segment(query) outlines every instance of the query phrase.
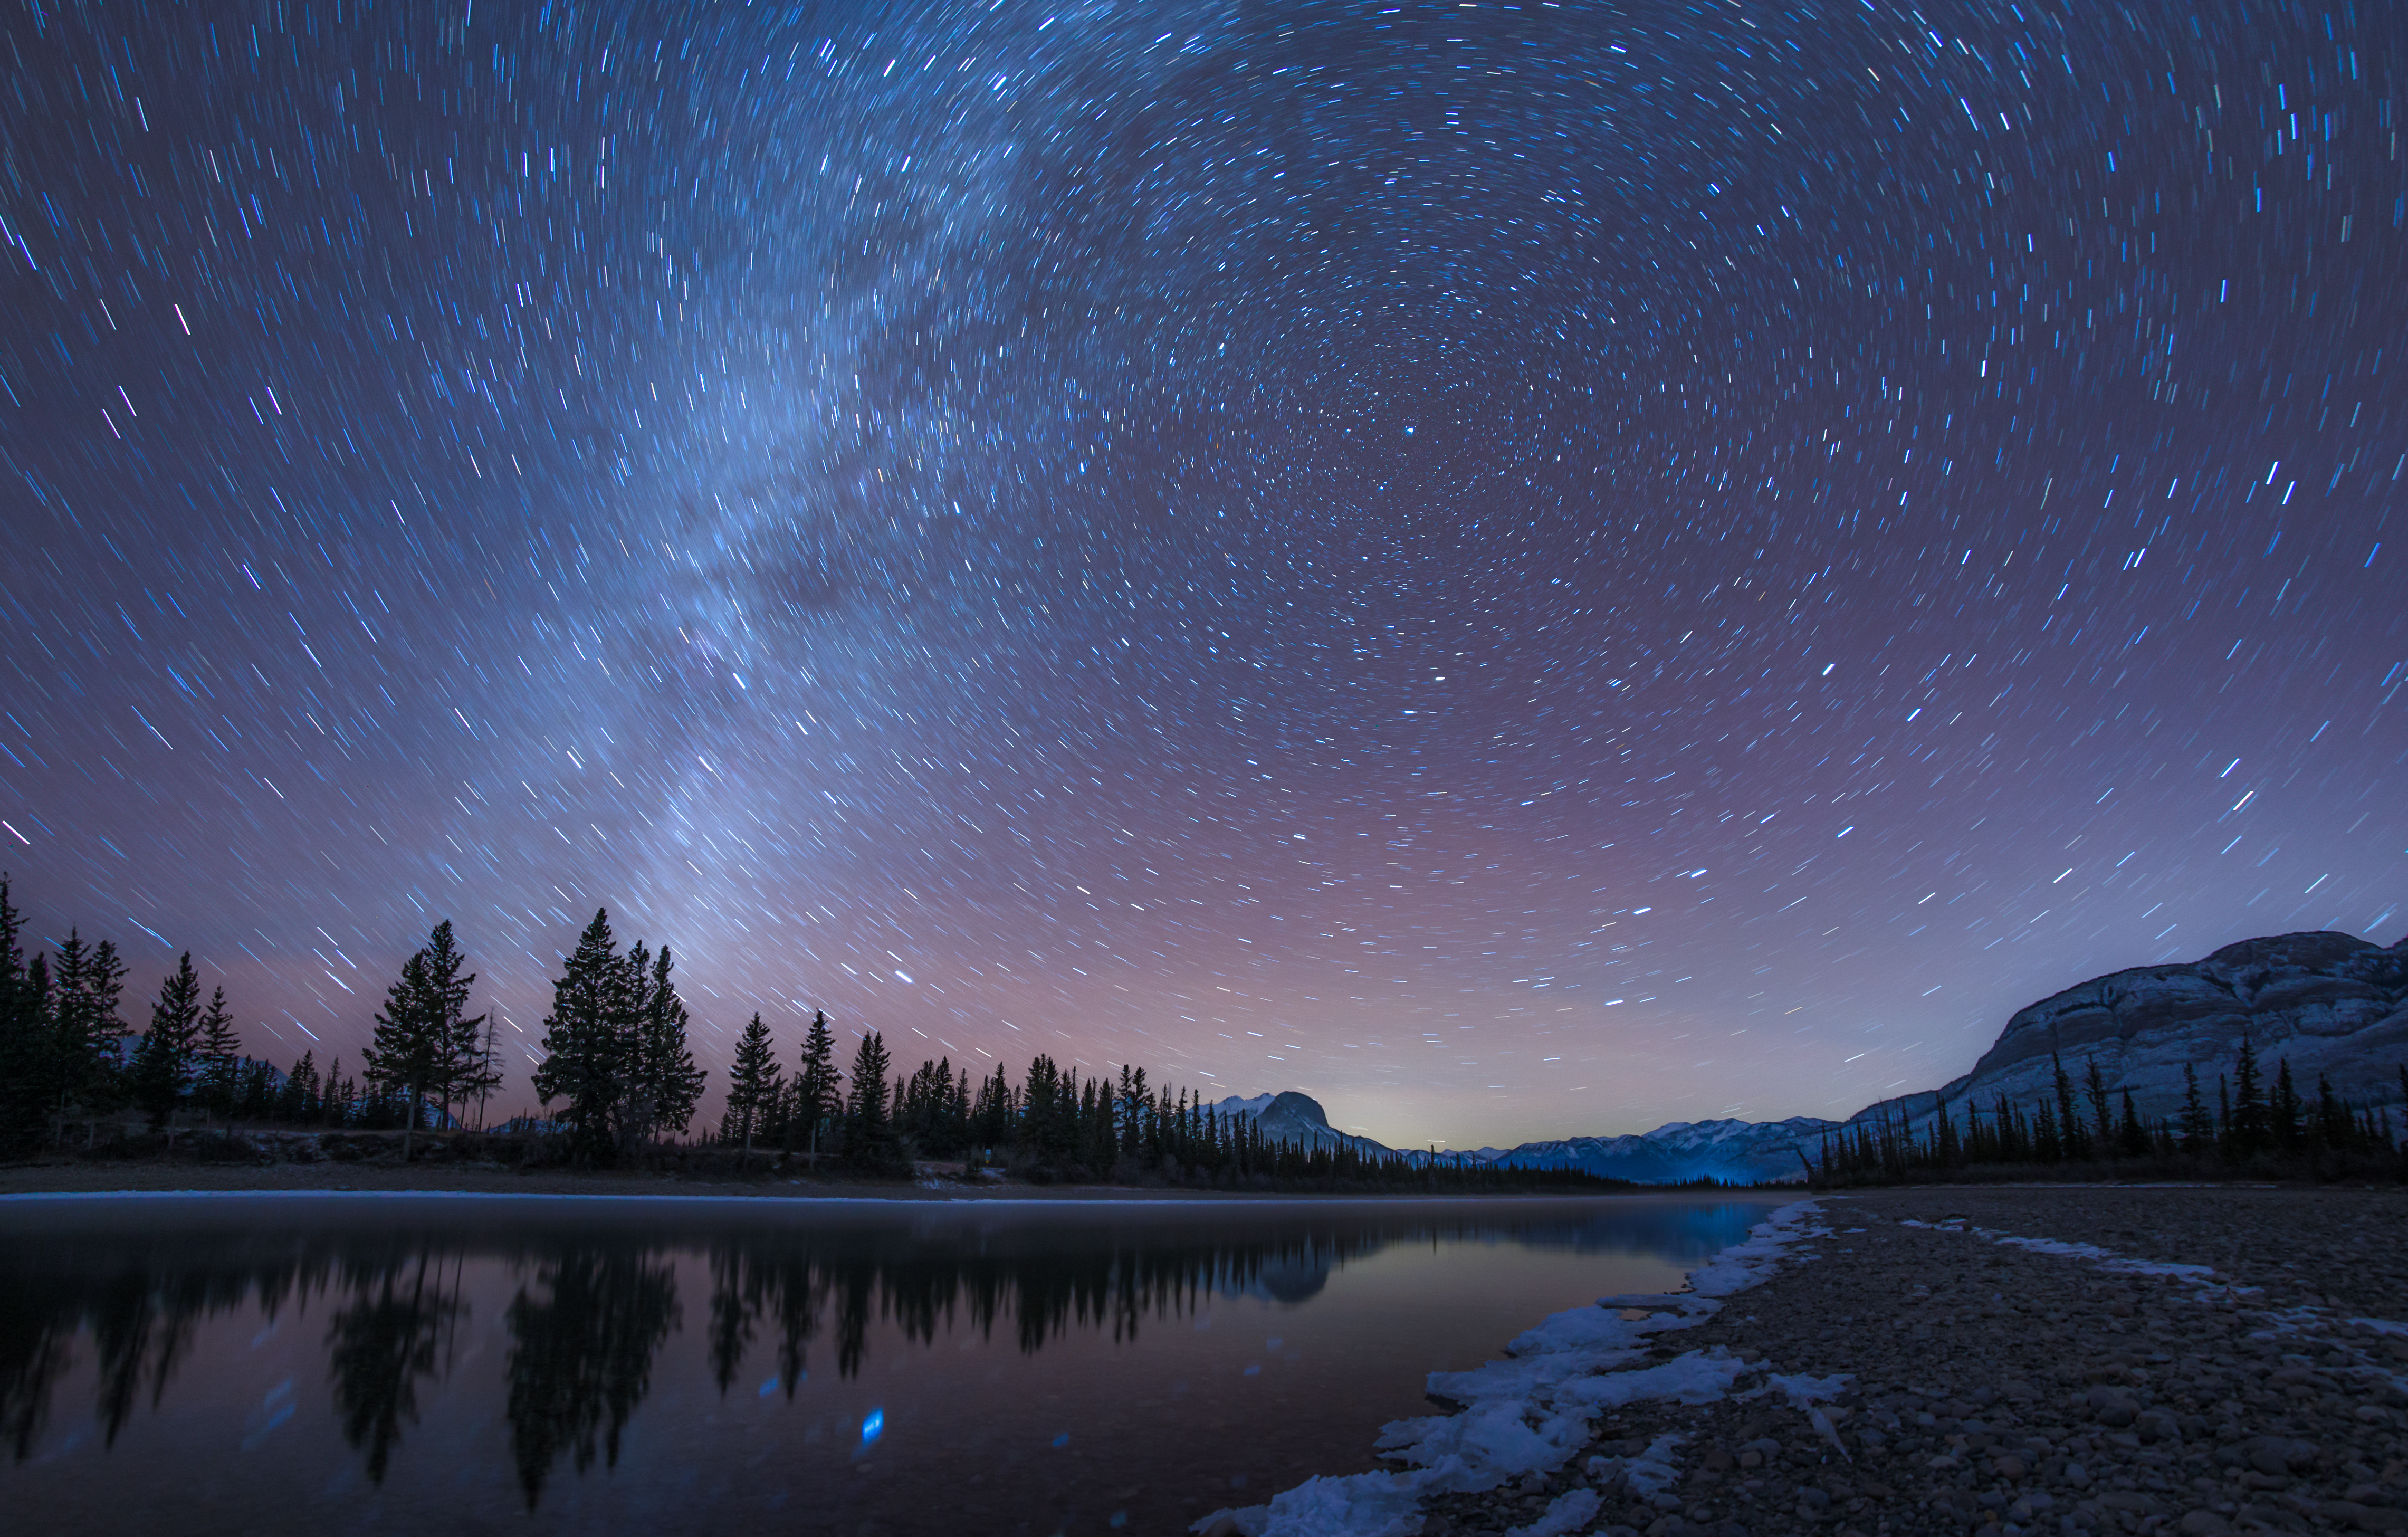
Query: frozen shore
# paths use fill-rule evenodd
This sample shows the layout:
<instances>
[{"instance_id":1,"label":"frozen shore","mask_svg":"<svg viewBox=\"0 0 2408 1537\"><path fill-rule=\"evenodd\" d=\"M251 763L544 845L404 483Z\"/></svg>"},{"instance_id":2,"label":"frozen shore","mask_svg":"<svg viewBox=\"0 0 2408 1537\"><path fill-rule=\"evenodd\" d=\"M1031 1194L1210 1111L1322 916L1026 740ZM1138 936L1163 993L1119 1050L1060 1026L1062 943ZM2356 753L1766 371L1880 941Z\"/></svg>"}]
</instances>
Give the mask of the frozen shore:
<instances>
[{"instance_id":1,"label":"frozen shore","mask_svg":"<svg viewBox=\"0 0 2408 1537\"><path fill-rule=\"evenodd\" d=\"M1197 1529L1267 1537L1555 1537L1574 1531L1652 1537L1768 1537L1773 1533L2075 1532L2408 1531L2408 1197L2398 1191L2030 1187L1911 1190L1829 1197L1786 1208L1693 1276L1690 1292L1557 1314L1480 1371L1432 1377L1431 1392L1462 1411L1392 1424L1381 1444L1397 1472L1312 1480L1264 1505L1206 1516Z\"/></svg>"}]
</instances>

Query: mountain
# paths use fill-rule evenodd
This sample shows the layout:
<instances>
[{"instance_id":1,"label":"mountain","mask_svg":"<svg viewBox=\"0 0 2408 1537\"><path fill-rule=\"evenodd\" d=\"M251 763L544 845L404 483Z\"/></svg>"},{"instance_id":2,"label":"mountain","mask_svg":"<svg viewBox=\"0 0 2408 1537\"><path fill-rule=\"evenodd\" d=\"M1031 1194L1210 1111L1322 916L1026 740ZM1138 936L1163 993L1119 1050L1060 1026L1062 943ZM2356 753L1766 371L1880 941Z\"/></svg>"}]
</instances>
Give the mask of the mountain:
<instances>
[{"instance_id":1,"label":"mountain","mask_svg":"<svg viewBox=\"0 0 2408 1537\"><path fill-rule=\"evenodd\" d=\"M2219 949L2200 962L2122 970L2080 984L2018 1011L1971 1071L1938 1088L1878 1102L1850 1119L1888 1118L1922 1125L1943 1100L1955 1113L1969 1097L1986 1107L2001 1093L2023 1105L2052 1090L2055 1054L2079 1084L2094 1059L2113 1093L2130 1087L2141 1114L2151 1119L2174 1114L2183 1103L2185 1065L2193 1067L2212 1105L2217 1074L2229 1072L2243 1036L2252 1040L2271 1079L2278 1061L2286 1060L2301 1094L2311 1094L2320 1073L2345 1098L2361 1102L2397 1099L2399 1067L2408 1061L2408 937L2387 948L2345 934L2319 931L2248 940Z\"/></svg>"},{"instance_id":2,"label":"mountain","mask_svg":"<svg viewBox=\"0 0 2408 1537\"><path fill-rule=\"evenodd\" d=\"M2344 934L2319 930L2243 941L2193 963L2137 968L2092 979L2019 1010L1971 1071L1940 1087L1876 1102L1841 1123L1801 1116L1770 1124L1726 1120L1671 1123L1643 1134L1550 1140L1459 1155L1467 1159L1521 1167L1577 1167L1603 1176L1642 1183L1672 1183L1700 1178L1779 1182L1800 1175L1799 1155L1818 1156L1823 1132L1867 1120L1903 1121L1920 1129L1943 1103L1958 1117L1968 1098L1987 1108L2001 1092L2024 1106L2053 1091L2054 1056L2079 1084L2094 1059L2112 1094L2129 1088L2143 1117L2172 1116L2183 1103L2185 1065L2192 1066L2210 1102L2243 1036L2254 1041L2270 1079L2286 1059L2302 1096L2312 1096L2319 1075L2328 1076L2340 1095L2362 1105L2400 1099L2400 1069L2408 1062L2408 937L2387 948ZM1254 1117L1268 1137L1309 1146L1346 1144L1372 1154L1391 1151L1374 1141L1334 1131L1318 1103L1299 1093L1221 1100L1221 1113Z\"/></svg>"},{"instance_id":3,"label":"mountain","mask_svg":"<svg viewBox=\"0 0 2408 1537\"><path fill-rule=\"evenodd\" d=\"M1774 1183L1802 1176L1801 1156L1820 1156L1820 1135L1840 1123L1802 1116L1771 1124L1727 1119L1697 1123L1674 1122L1642 1134L1603 1138L1585 1137L1524 1143L1492 1161L1505 1166L1532 1168L1576 1167L1598 1175L1641 1183L1674 1183L1702 1178Z\"/></svg>"},{"instance_id":4,"label":"mountain","mask_svg":"<svg viewBox=\"0 0 2408 1537\"><path fill-rule=\"evenodd\" d=\"M1291 1143L1309 1150L1323 1147L1349 1147L1369 1155L1386 1156L1396 1151L1369 1138L1339 1131L1329 1126L1323 1107L1311 1097L1292 1091L1243 1099L1232 1096L1212 1106L1224 1118L1243 1117L1254 1120L1266 1140Z\"/></svg>"}]
</instances>

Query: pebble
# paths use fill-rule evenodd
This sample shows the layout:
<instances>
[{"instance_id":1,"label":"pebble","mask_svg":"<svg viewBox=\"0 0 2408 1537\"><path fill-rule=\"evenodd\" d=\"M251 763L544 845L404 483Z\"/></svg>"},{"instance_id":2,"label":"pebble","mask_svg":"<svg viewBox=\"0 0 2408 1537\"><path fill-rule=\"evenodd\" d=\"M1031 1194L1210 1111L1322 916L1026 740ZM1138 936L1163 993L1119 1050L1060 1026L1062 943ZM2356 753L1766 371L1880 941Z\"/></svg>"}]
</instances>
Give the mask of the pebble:
<instances>
[{"instance_id":1,"label":"pebble","mask_svg":"<svg viewBox=\"0 0 2408 1537\"><path fill-rule=\"evenodd\" d=\"M1777 1391L1696 1406L1654 1401L1614 1409L1595 1426L1596 1443L1540 1483L1546 1499L1588 1481L1583 1464L1671 1430L1683 1433L1679 1482L1656 1498L1605 1479L1594 1532L1667 1537L1808 1533L1836 1537L2111 1533L2199 1537L2316 1530L2408 1533L2408 1195L2398 1191L2031 1186L1879 1191L1822 1198L1830 1235L1811 1242L1766 1285L1733 1297L1713 1318L1666 1342L1743 1356L1786 1376L1853 1375L1840 1400L1821 1405L1834 1430L1828 1438ZM1514 1487L1430 1501L1427 1532L1510 1529L1526 1493ZM2068 1258L1974 1232L2097 1245L2117 1259ZM2133 1273L2116 1260L2214 1266L2209 1277Z\"/></svg>"}]
</instances>

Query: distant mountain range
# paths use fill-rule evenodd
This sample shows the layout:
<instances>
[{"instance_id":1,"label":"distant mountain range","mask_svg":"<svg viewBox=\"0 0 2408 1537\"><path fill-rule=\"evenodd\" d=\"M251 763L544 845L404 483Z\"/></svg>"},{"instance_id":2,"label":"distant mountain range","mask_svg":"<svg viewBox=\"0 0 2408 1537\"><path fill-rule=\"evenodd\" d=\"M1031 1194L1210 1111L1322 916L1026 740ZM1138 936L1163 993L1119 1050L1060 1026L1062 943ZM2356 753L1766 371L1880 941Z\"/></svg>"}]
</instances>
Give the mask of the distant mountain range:
<instances>
[{"instance_id":1,"label":"distant mountain range","mask_svg":"<svg viewBox=\"0 0 2408 1537\"><path fill-rule=\"evenodd\" d=\"M2342 1095L2362 1104L2400 1099L2400 1065L2408 1062L2408 937L2387 948L2344 934L2318 931L2239 941L2196 963L2133 969L2093 979L2019 1010L1971 1071L1940 1087L1880 1101L1842 1122L1802 1116L1768 1124L1733 1120L1667 1124L1644 1134L1550 1140L1459 1156L1519 1167L1578 1167L1599 1175L1642 1183L1671 1183L1705 1177L1769 1182L1803 1177L1802 1156L1817 1156L1825 1132L1877 1117L1924 1128L1942 1103L1959 1117L1969 1097L1986 1108L2001 1092L2022 1105L2051 1090L2055 1054L2079 1080L2094 1058L2114 1094L2130 1088L2141 1114L2153 1118L2175 1113L2184 1095L2184 1066L2192 1066L2209 1095L2245 1034L2269 1066L2286 1058L2303 1095L2325 1074ZM1367 1152L1393 1152L1372 1140L1336 1131L1315 1099L1290 1092L1219 1101L1223 1114L1254 1117L1267 1136L1306 1146L1351 1145Z\"/></svg>"}]
</instances>

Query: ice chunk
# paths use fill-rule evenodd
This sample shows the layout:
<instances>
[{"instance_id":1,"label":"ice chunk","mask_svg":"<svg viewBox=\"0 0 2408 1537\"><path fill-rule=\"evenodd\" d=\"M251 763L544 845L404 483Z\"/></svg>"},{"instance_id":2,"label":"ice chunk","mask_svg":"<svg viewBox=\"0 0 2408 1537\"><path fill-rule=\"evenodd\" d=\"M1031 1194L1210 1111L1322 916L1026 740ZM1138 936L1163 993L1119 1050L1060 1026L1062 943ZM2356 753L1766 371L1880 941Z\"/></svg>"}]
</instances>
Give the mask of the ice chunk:
<instances>
[{"instance_id":1,"label":"ice chunk","mask_svg":"<svg viewBox=\"0 0 2408 1537\"><path fill-rule=\"evenodd\" d=\"M1800 1411L1809 1411L1814 1403L1837 1399L1855 1379L1853 1373L1839 1373L1820 1378L1804 1374L1787 1375L1775 1373L1768 1375L1763 1390L1783 1392L1792 1406Z\"/></svg>"},{"instance_id":2,"label":"ice chunk","mask_svg":"<svg viewBox=\"0 0 2408 1537\"><path fill-rule=\"evenodd\" d=\"M1200 1533L1225 1515L1231 1518L1246 1537L1412 1537L1422 1529L1418 1478L1386 1472L1343 1476L1317 1476L1275 1497L1268 1505L1217 1511L1192 1524L1190 1530Z\"/></svg>"},{"instance_id":3,"label":"ice chunk","mask_svg":"<svg viewBox=\"0 0 2408 1537\"><path fill-rule=\"evenodd\" d=\"M1642 1345L1646 1337L1668 1327L1668 1321L1653 1317L1635 1321L1622 1319L1618 1313L1604 1306L1573 1308L1552 1315L1509 1342L1505 1349L1510 1357L1524 1357L1564 1352L1630 1349Z\"/></svg>"},{"instance_id":4,"label":"ice chunk","mask_svg":"<svg viewBox=\"0 0 2408 1537\"><path fill-rule=\"evenodd\" d=\"M1638 1309L1653 1311L1671 1310L1682 1311L1698 1306L1706 1300L1688 1293L1666 1293L1662 1294L1617 1294L1598 1299L1598 1307L1609 1309Z\"/></svg>"},{"instance_id":5,"label":"ice chunk","mask_svg":"<svg viewBox=\"0 0 2408 1537\"><path fill-rule=\"evenodd\" d=\"M1561 1414L1528 1400L1508 1399L1476 1404L1458 1415L1391 1422L1377 1444L1382 1455L1423 1468L1429 1491L1475 1492L1528 1473L1551 1472L1562 1465L1587 1438L1588 1415L1584 1413Z\"/></svg>"},{"instance_id":6,"label":"ice chunk","mask_svg":"<svg viewBox=\"0 0 2408 1537\"><path fill-rule=\"evenodd\" d=\"M1670 1399L1694 1406L1724 1399L1738 1377L1756 1369L1717 1349L1711 1352L1692 1351L1645 1369L1583 1376L1567 1383L1555 1395L1557 1404L1576 1405L1587 1411L1648 1400Z\"/></svg>"},{"instance_id":7,"label":"ice chunk","mask_svg":"<svg viewBox=\"0 0 2408 1537\"><path fill-rule=\"evenodd\" d=\"M1684 1435L1676 1432L1658 1435L1639 1457L1628 1461L1624 1468L1632 1487L1647 1496L1661 1493L1678 1481L1679 1468L1675 1449L1686 1440Z\"/></svg>"}]
</instances>

